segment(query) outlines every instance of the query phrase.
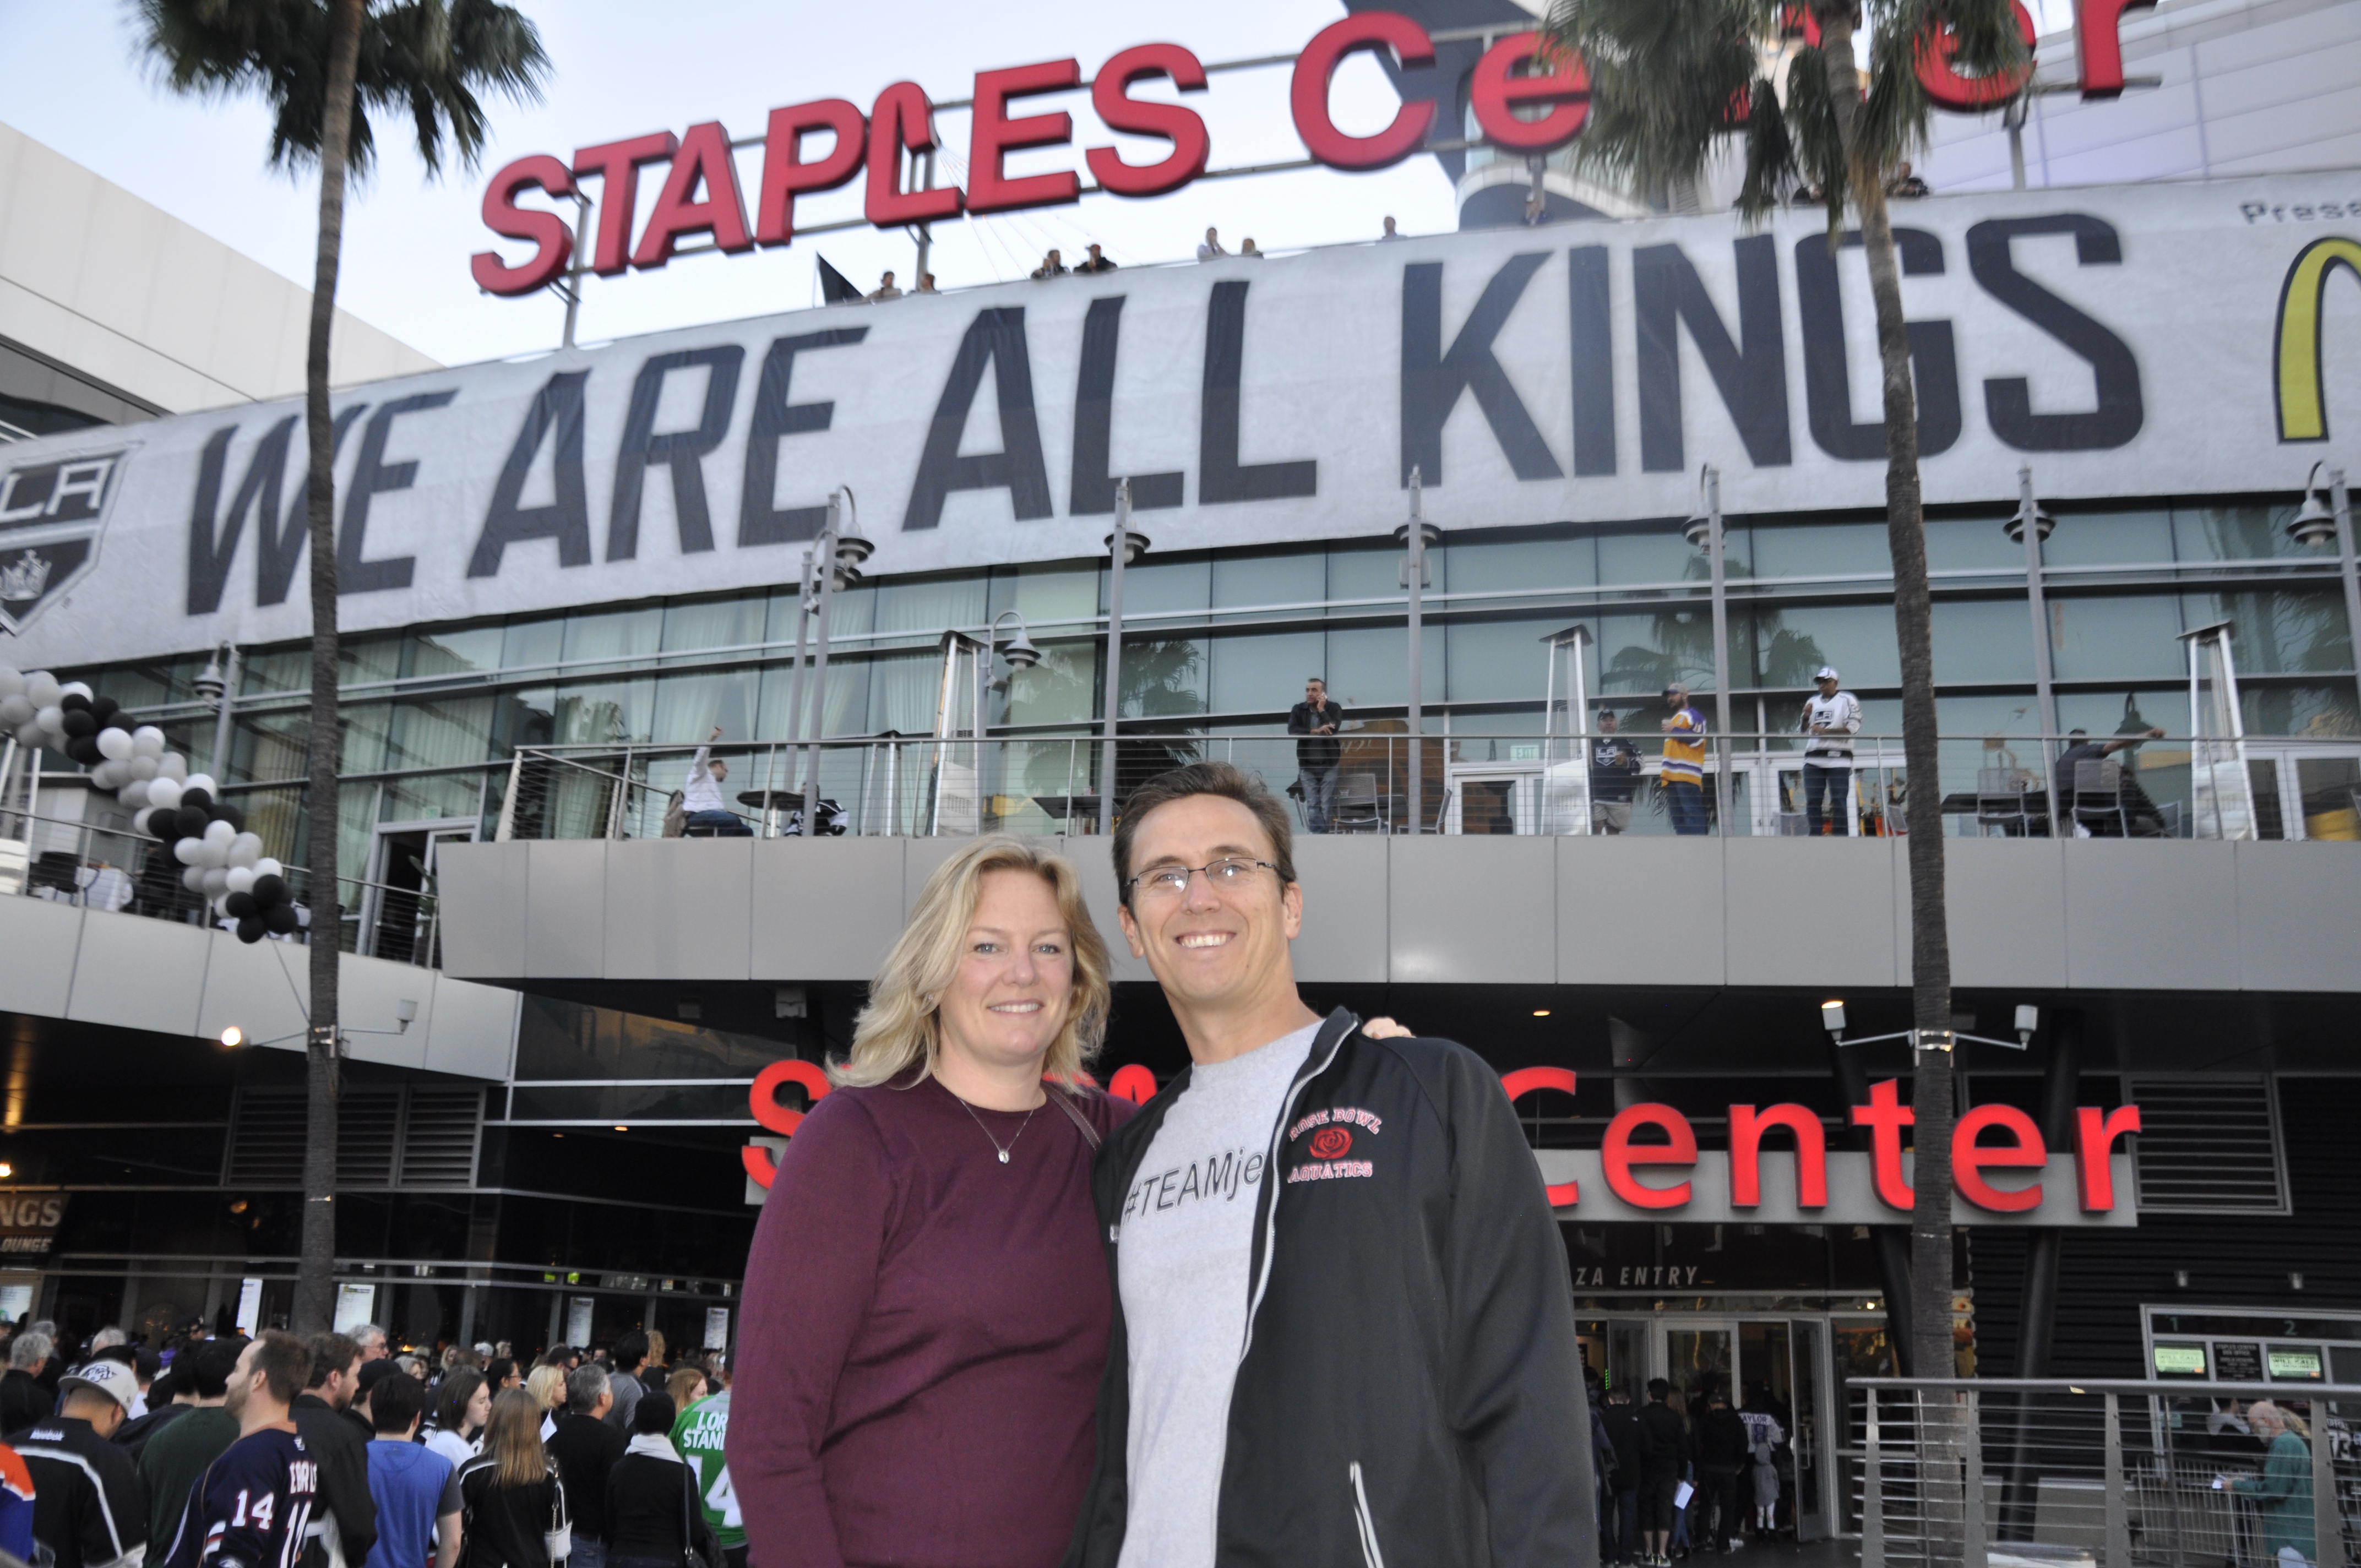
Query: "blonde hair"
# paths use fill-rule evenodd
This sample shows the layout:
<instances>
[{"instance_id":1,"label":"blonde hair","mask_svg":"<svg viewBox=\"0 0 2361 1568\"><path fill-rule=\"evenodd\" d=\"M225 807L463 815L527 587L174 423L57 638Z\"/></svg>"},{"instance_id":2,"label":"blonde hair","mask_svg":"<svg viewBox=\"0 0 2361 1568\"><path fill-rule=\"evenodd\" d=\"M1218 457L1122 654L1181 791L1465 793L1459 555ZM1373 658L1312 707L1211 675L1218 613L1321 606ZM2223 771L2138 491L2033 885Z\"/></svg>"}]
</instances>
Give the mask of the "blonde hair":
<instances>
[{"instance_id":1,"label":"blonde hair","mask_svg":"<svg viewBox=\"0 0 2361 1568\"><path fill-rule=\"evenodd\" d=\"M691 1398L693 1391L708 1383L708 1375L701 1366L686 1365L674 1372L667 1381L667 1391L675 1402L676 1409L684 1410L697 1400Z\"/></svg>"},{"instance_id":2,"label":"blonde hair","mask_svg":"<svg viewBox=\"0 0 2361 1568\"><path fill-rule=\"evenodd\" d=\"M524 1381L526 1389L544 1410L554 1411L563 1409L566 1403L566 1370L561 1366L543 1365L534 1367Z\"/></svg>"},{"instance_id":3,"label":"blonde hair","mask_svg":"<svg viewBox=\"0 0 2361 1568\"><path fill-rule=\"evenodd\" d=\"M2268 1399L2254 1401L2247 1407L2246 1417L2250 1424L2259 1416L2275 1420L2286 1430L2291 1431L2300 1438L2308 1440L2311 1434L2307 1424L2291 1411Z\"/></svg>"},{"instance_id":4,"label":"blonde hair","mask_svg":"<svg viewBox=\"0 0 2361 1568\"><path fill-rule=\"evenodd\" d=\"M881 967L856 1025L851 1056L830 1070L836 1083L871 1087L895 1080L915 1069L919 1080L933 1071L941 1043L939 999L958 975L966 934L981 898L983 877L996 871L1027 871L1048 884L1055 898L1071 944L1074 982L1067 1020L1047 1051L1045 1073L1071 1087L1101 1047L1110 1008L1110 964L1107 949L1085 906L1079 872L1069 860L1030 840L998 834L973 840L938 868L923 888L902 934Z\"/></svg>"},{"instance_id":5,"label":"blonde hair","mask_svg":"<svg viewBox=\"0 0 2361 1568\"><path fill-rule=\"evenodd\" d=\"M536 1485L548 1475L548 1466L540 1436L540 1422L545 1411L536 1404L532 1395L523 1389L507 1389L494 1398L479 1452L495 1459L497 1487L509 1488Z\"/></svg>"}]
</instances>

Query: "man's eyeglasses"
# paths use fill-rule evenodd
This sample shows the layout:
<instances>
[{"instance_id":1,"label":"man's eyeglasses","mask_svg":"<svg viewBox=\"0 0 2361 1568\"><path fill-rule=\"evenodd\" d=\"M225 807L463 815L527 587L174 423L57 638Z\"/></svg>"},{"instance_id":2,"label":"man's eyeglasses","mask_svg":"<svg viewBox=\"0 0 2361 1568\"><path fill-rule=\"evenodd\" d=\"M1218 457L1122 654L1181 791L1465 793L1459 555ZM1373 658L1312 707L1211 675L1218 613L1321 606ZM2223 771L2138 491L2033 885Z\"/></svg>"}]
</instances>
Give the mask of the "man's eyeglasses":
<instances>
[{"instance_id":1,"label":"man's eyeglasses","mask_svg":"<svg viewBox=\"0 0 2361 1568\"><path fill-rule=\"evenodd\" d=\"M1185 895L1191 876L1202 873L1213 889L1221 893L1243 886L1257 868L1278 871L1274 863L1254 860L1227 858L1217 860L1202 867L1159 866L1134 877L1125 885L1126 894L1136 892L1152 898L1178 898Z\"/></svg>"}]
</instances>

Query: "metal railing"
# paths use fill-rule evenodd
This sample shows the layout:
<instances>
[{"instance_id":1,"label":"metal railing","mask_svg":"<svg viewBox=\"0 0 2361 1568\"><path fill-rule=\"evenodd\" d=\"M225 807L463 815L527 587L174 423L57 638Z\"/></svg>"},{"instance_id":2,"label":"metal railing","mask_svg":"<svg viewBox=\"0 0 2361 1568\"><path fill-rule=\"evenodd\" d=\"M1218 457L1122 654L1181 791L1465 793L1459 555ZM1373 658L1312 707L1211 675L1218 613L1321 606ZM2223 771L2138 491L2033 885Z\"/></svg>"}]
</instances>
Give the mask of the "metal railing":
<instances>
[{"instance_id":1,"label":"metal railing","mask_svg":"<svg viewBox=\"0 0 2361 1568\"><path fill-rule=\"evenodd\" d=\"M1326 767L1298 736L1126 733L1115 745L1116 806L1144 780L1181 762L1219 758L1255 773L1290 798L1300 829L1317 832L1771 837L1835 832L1874 837L1904 834L1910 781L1899 737L1858 735L1841 778L1807 759L1795 732L1708 738L1686 787L1664 735L1408 735L1398 721L1379 721L1339 734ZM730 768L720 789L730 817L682 824L678 812L695 747L633 743L519 748L509 762L498 839L609 839L799 832L806 769L817 770L822 834L955 837L986 831L1095 833L1105 761L1102 741L1087 735L945 740L889 735L808 743L743 743L716 751ZM1958 836L2361 839L2361 740L2144 739L2101 755L2118 737L1942 737L1938 784L1947 831Z\"/></svg>"},{"instance_id":2,"label":"metal railing","mask_svg":"<svg viewBox=\"0 0 2361 1568\"><path fill-rule=\"evenodd\" d=\"M2361 1520L2361 1477L2349 1423L2361 1410L2361 1386L2280 1382L1849 1378L1849 1418L1859 1457L1850 1468L1848 1510L1858 1514L1862 1568L1907 1563L1991 1565L2087 1563L2101 1568L2294 1568L2282 1548L2318 1568L2346 1568Z\"/></svg>"},{"instance_id":3,"label":"metal railing","mask_svg":"<svg viewBox=\"0 0 2361 1568\"><path fill-rule=\"evenodd\" d=\"M236 922L216 915L205 895L186 886L183 868L167 846L145 835L89 822L29 815L22 810L0 808L0 896L26 896L193 926L235 927ZM425 967L440 967L439 901L431 887L406 888L353 878L340 878L342 918L339 936L341 950ZM289 866L284 871L300 924L295 933L265 938L307 944L311 935L310 872L303 867Z\"/></svg>"}]
</instances>

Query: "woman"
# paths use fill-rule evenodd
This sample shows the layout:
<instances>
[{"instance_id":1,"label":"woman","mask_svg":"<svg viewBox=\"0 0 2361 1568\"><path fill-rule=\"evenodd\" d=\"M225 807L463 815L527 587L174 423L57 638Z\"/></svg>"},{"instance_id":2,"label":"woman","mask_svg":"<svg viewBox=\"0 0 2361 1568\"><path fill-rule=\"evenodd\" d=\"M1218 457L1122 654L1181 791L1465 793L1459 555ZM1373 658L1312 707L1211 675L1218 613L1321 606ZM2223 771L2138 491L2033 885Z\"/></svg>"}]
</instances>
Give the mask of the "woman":
<instances>
[{"instance_id":1,"label":"woman","mask_svg":"<svg viewBox=\"0 0 2361 1568\"><path fill-rule=\"evenodd\" d=\"M685 1365L671 1375L665 1389L676 1411L684 1410L708 1397L710 1391L707 1375L703 1369L695 1365Z\"/></svg>"},{"instance_id":2,"label":"woman","mask_svg":"<svg viewBox=\"0 0 2361 1568\"><path fill-rule=\"evenodd\" d=\"M492 1360L486 1368L486 1378L495 1395L508 1389L522 1387L523 1382L522 1369L518 1362L511 1358L500 1357Z\"/></svg>"},{"instance_id":3,"label":"woman","mask_svg":"<svg viewBox=\"0 0 2361 1568\"><path fill-rule=\"evenodd\" d=\"M766 1568L895 1563L907 1568L1053 1568L1065 1550L1093 1459L1093 1409L1108 1347L1111 1288L1088 1184L1093 1151L1134 1108L1077 1085L1104 1031L1110 964L1071 864L1035 841L1000 836L972 840L929 878L856 1024L851 1055L782 1154L747 1264L742 1335L728 1440L729 1468L754 1559Z\"/></svg>"},{"instance_id":4,"label":"woman","mask_svg":"<svg viewBox=\"0 0 2361 1568\"><path fill-rule=\"evenodd\" d=\"M439 1387L435 1405L434 1429L424 1440L426 1446L448 1459L456 1472L478 1453L478 1440L487 1426L493 1403L493 1391L482 1374L465 1367L447 1373Z\"/></svg>"},{"instance_id":5,"label":"woman","mask_svg":"<svg viewBox=\"0 0 2361 1568\"><path fill-rule=\"evenodd\" d=\"M2259 1400L2248 1407L2246 1419L2254 1434L2268 1445L2261 1476L2241 1476L2228 1483L2232 1490L2258 1497L2263 1553L2290 1567L2315 1561L2317 1550L2311 1452L2306 1442L2309 1431L2300 1419L2268 1400Z\"/></svg>"},{"instance_id":6,"label":"woman","mask_svg":"<svg viewBox=\"0 0 2361 1568\"><path fill-rule=\"evenodd\" d=\"M551 1568L550 1542L566 1541L571 1526L557 1466L545 1455L538 1431L541 1413L524 1390L512 1388L494 1398L480 1453L461 1467L457 1475L462 1508L462 1568Z\"/></svg>"},{"instance_id":7,"label":"woman","mask_svg":"<svg viewBox=\"0 0 2361 1568\"><path fill-rule=\"evenodd\" d=\"M708 1563L719 1565L721 1554L699 1508L693 1512L687 1503L693 1477L668 1437L678 1409L668 1392L648 1392L636 1407L624 1455L609 1471L607 1485L606 1541L608 1568L680 1568L694 1543ZM698 1536L693 1544L686 1533L694 1526Z\"/></svg>"},{"instance_id":8,"label":"woman","mask_svg":"<svg viewBox=\"0 0 2361 1568\"><path fill-rule=\"evenodd\" d=\"M651 1388L661 1387L668 1376L667 1344L664 1335L659 1330L647 1330L648 1352L638 1375L644 1387Z\"/></svg>"},{"instance_id":9,"label":"woman","mask_svg":"<svg viewBox=\"0 0 2361 1568\"><path fill-rule=\"evenodd\" d=\"M535 1367L526 1379L525 1387L544 1414L540 1427L540 1434L544 1443L554 1434L556 1415L566 1405L566 1371L558 1365L544 1365Z\"/></svg>"}]
</instances>

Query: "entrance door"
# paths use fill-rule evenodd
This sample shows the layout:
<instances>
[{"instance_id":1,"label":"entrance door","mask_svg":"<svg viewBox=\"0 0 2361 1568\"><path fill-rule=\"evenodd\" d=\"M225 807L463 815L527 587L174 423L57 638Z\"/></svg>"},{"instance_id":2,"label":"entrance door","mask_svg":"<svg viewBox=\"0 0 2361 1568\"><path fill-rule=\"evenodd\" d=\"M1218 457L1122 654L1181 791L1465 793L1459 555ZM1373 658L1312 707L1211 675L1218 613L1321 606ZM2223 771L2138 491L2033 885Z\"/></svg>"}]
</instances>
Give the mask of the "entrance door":
<instances>
[{"instance_id":1,"label":"entrance door","mask_svg":"<svg viewBox=\"0 0 2361 1568\"><path fill-rule=\"evenodd\" d=\"M400 962L431 962L436 908L434 893L435 856L441 843L471 841L478 836L475 821L445 819L380 825L377 831L368 876L359 905L358 952Z\"/></svg>"},{"instance_id":2,"label":"entrance door","mask_svg":"<svg viewBox=\"0 0 2361 1568\"><path fill-rule=\"evenodd\" d=\"M1832 1532L1829 1471L1825 1442L1826 1324L1821 1319L1662 1319L1655 1321L1654 1375L1664 1377L1694 1417L1702 1415L1714 1391L1729 1396L1734 1409L1769 1409L1784 1434L1773 1457L1780 1483L1777 1523L1795 1530L1799 1542L1823 1539ZM1741 1509L1751 1519L1753 1506L1752 1473L1741 1479Z\"/></svg>"}]
</instances>

